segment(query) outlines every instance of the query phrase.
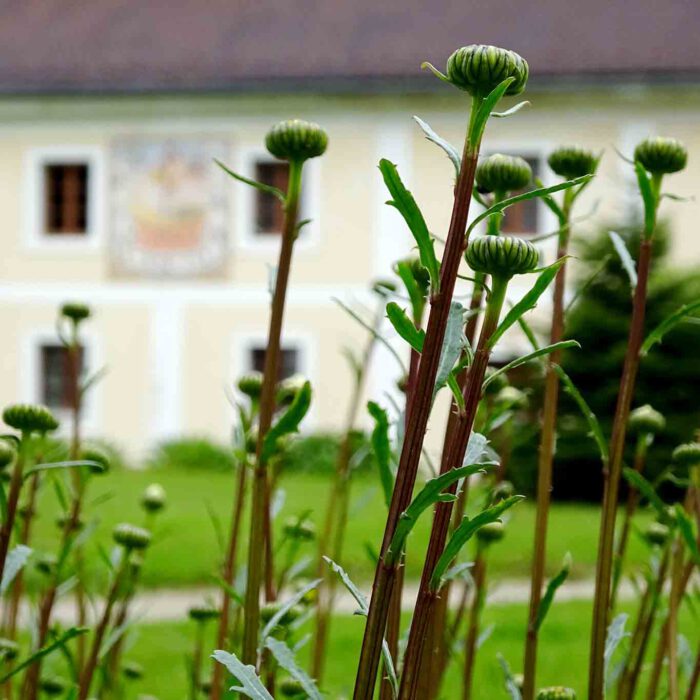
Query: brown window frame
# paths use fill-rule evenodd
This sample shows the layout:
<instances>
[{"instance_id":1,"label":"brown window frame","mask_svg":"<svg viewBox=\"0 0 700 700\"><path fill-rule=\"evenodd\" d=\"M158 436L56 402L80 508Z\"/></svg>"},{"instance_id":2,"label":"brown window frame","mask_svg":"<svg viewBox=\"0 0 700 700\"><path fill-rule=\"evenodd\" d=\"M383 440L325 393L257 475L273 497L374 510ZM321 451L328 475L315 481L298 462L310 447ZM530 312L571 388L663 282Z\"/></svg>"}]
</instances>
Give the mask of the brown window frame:
<instances>
[{"instance_id":1,"label":"brown window frame","mask_svg":"<svg viewBox=\"0 0 700 700\"><path fill-rule=\"evenodd\" d=\"M42 234L48 238L77 237L87 237L90 233L90 212L91 180L93 176L89 160L45 160L41 165L41 171L43 198L42 207Z\"/></svg>"}]
</instances>

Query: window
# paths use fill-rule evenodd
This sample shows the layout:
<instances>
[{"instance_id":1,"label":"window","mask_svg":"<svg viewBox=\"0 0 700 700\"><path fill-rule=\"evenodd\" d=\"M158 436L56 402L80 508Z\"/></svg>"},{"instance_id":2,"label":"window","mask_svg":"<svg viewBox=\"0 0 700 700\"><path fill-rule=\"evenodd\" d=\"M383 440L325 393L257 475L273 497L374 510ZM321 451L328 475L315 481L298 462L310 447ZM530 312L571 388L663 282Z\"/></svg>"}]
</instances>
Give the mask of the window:
<instances>
[{"instance_id":1,"label":"window","mask_svg":"<svg viewBox=\"0 0 700 700\"><path fill-rule=\"evenodd\" d=\"M86 235L88 228L88 186L89 168L86 163L65 164L55 163L44 164L44 200L43 233L50 236L75 235Z\"/></svg>"},{"instance_id":2,"label":"window","mask_svg":"<svg viewBox=\"0 0 700 700\"><path fill-rule=\"evenodd\" d=\"M503 219L501 228L503 233L508 234L520 234L527 235L539 233L540 218L540 213L537 199L531 199L514 205L507 210ZM532 168L533 178L537 178L540 174L540 159L536 157L523 157ZM511 193L511 196L519 194L524 190ZM530 185L527 189L531 189Z\"/></svg>"},{"instance_id":3,"label":"window","mask_svg":"<svg viewBox=\"0 0 700 700\"><path fill-rule=\"evenodd\" d=\"M300 353L298 349L289 347L281 349L281 353L278 374L278 381L285 379L300 371ZM266 352L266 348L257 346L250 349L250 366L252 370L263 372Z\"/></svg>"},{"instance_id":4,"label":"window","mask_svg":"<svg viewBox=\"0 0 700 700\"><path fill-rule=\"evenodd\" d=\"M40 374L39 382L40 400L49 407L56 410L67 409L71 408L75 399L74 387L71 379L69 353L65 346L58 344L42 343L39 348L40 356L39 370ZM79 376L82 372L84 355L82 347L79 352Z\"/></svg>"},{"instance_id":5,"label":"window","mask_svg":"<svg viewBox=\"0 0 700 700\"><path fill-rule=\"evenodd\" d=\"M256 189L255 194L255 232L260 235L281 234L283 229L284 221L284 211L282 203L278 198L271 194ZM289 170L287 162L259 161L255 163L255 180L273 186L286 193L288 182Z\"/></svg>"}]
</instances>

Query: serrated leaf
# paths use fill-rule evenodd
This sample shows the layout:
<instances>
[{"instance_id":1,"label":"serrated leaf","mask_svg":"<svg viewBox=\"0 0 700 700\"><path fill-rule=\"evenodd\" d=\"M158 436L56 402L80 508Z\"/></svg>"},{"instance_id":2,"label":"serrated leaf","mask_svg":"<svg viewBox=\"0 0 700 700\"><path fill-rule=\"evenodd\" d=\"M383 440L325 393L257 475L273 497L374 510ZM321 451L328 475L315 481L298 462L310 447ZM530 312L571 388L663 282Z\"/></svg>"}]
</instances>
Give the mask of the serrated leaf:
<instances>
[{"instance_id":1,"label":"serrated leaf","mask_svg":"<svg viewBox=\"0 0 700 700\"><path fill-rule=\"evenodd\" d=\"M368 411L374 420L375 425L371 435L371 442L378 468L386 505L390 505L394 486L394 476L391 467L391 450L389 436L389 421L387 412L383 409L375 402L369 401L367 405Z\"/></svg>"},{"instance_id":2,"label":"serrated leaf","mask_svg":"<svg viewBox=\"0 0 700 700\"><path fill-rule=\"evenodd\" d=\"M623 240L618 233L610 230L609 235L614 248L629 279L631 291L636 288L638 278L637 277L636 267L633 259Z\"/></svg>"},{"instance_id":3,"label":"serrated leaf","mask_svg":"<svg viewBox=\"0 0 700 700\"><path fill-rule=\"evenodd\" d=\"M317 587L323 580L319 578L312 581L298 591L281 605L277 611L266 624L262 631L259 644L264 645L266 640L281 620L287 613L290 609L299 604L306 594Z\"/></svg>"},{"instance_id":4,"label":"serrated leaf","mask_svg":"<svg viewBox=\"0 0 700 700\"><path fill-rule=\"evenodd\" d=\"M239 181L263 192L274 196L284 204L286 200L286 196L284 192L277 188L254 180L236 173L227 167L224 163L217 159L214 159L215 163L230 176Z\"/></svg>"},{"instance_id":5,"label":"serrated leaf","mask_svg":"<svg viewBox=\"0 0 700 700\"><path fill-rule=\"evenodd\" d=\"M23 544L19 544L9 551L7 555L0 585L0 595L4 594L8 589L10 585L17 575L25 565L31 555L33 550L29 547Z\"/></svg>"},{"instance_id":6,"label":"serrated leaf","mask_svg":"<svg viewBox=\"0 0 700 700\"><path fill-rule=\"evenodd\" d=\"M532 104L528 101L522 101L507 110L500 112L491 112L490 116L493 118L505 118L515 114L525 107Z\"/></svg>"},{"instance_id":7,"label":"serrated leaf","mask_svg":"<svg viewBox=\"0 0 700 700\"><path fill-rule=\"evenodd\" d=\"M535 630L540 629L549 610L553 602L557 590L561 587L568 577L570 572L572 562L570 553L567 553L564 559L561 570L548 582L545 592L540 601L535 622Z\"/></svg>"},{"instance_id":8,"label":"serrated leaf","mask_svg":"<svg viewBox=\"0 0 700 700\"><path fill-rule=\"evenodd\" d=\"M459 302L451 301L447 323L436 376L433 397L444 386L461 354L466 342L463 330L463 318L464 308Z\"/></svg>"},{"instance_id":9,"label":"serrated leaf","mask_svg":"<svg viewBox=\"0 0 700 700\"><path fill-rule=\"evenodd\" d=\"M435 592L439 590L442 584L443 575L464 546L476 532L480 528L487 524L498 520L503 513L518 502L524 499L524 496L516 495L508 498L489 508L485 509L471 519L465 517L450 537L433 571L430 581L430 589Z\"/></svg>"},{"instance_id":10,"label":"serrated leaf","mask_svg":"<svg viewBox=\"0 0 700 700\"><path fill-rule=\"evenodd\" d=\"M417 116L414 115L414 119L423 132L427 140L435 144L445 152L455 168L455 173L458 178L461 167L461 157L456 148L445 139L439 136L427 123Z\"/></svg>"},{"instance_id":11,"label":"serrated leaf","mask_svg":"<svg viewBox=\"0 0 700 700\"><path fill-rule=\"evenodd\" d=\"M289 407L271 427L266 434L264 438L262 452L262 459L264 463L275 452L277 440L286 435L297 432L301 422L308 412L311 402L311 398L312 392L310 383L307 381L297 393Z\"/></svg>"},{"instance_id":12,"label":"serrated leaf","mask_svg":"<svg viewBox=\"0 0 700 700\"><path fill-rule=\"evenodd\" d=\"M257 674L254 666L243 664L236 655L221 650L217 650L211 655L215 660L224 665L227 669L242 686L233 686L230 690L238 692L253 700L274 700L273 696L269 693L260 679Z\"/></svg>"},{"instance_id":13,"label":"serrated leaf","mask_svg":"<svg viewBox=\"0 0 700 700\"><path fill-rule=\"evenodd\" d=\"M412 194L405 187L398 173L396 166L386 159L382 159L379 165L384 181L392 197L389 204L397 209L404 219L410 230L418 247L419 255L422 264L428 271L431 281L432 290L439 290L439 264L435 253L434 242L430 234L423 216Z\"/></svg>"},{"instance_id":14,"label":"serrated leaf","mask_svg":"<svg viewBox=\"0 0 700 700\"><path fill-rule=\"evenodd\" d=\"M494 462L490 457L489 440L485 435L475 432L471 432L468 443L463 462L463 466L474 464L486 464Z\"/></svg>"},{"instance_id":15,"label":"serrated leaf","mask_svg":"<svg viewBox=\"0 0 700 700\"><path fill-rule=\"evenodd\" d=\"M407 342L413 350L421 352L423 347L425 336L425 332L421 329L417 329L413 322L402 308L394 302L389 302L386 307L386 313L387 317L399 336Z\"/></svg>"},{"instance_id":16,"label":"serrated leaf","mask_svg":"<svg viewBox=\"0 0 700 700\"><path fill-rule=\"evenodd\" d=\"M663 320L647 337L641 347L640 352L642 356L646 355L653 346L661 341L665 335L694 311L700 308L700 299L683 305Z\"/></svg>"},{"instance_id":17,"label":"serrated leaf","mask_svg":"<svg viewBox=\"0 0 700 700\"><path fill-rule=\"evenodd\" d=\"M293 679L297 680L310 700L322 700L322 697L312 679L308 676L304 670L299 667L295 660L294 654L290 648L282 641L272 638L268 638L265 643L265 647L270 650L279 665L286 670Z\"/></svg>"}]
</instances>

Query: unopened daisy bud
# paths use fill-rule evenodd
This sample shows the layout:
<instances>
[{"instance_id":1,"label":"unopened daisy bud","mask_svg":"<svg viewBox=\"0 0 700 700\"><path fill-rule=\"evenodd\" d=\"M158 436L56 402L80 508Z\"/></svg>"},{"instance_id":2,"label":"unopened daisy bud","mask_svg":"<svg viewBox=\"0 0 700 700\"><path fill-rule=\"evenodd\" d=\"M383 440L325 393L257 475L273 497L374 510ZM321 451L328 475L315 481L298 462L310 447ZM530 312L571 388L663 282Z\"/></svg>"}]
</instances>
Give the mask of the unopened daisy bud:
<instances>
[{"instance_id":1,"label":"unopened daisy bud","mask_svg":"<svg viewBox=\"0 0 700 700\"><path fill-rule=\"evenodd\" d=\"M522 691L524 686L524 675L521 673L517 673L512 676L512 681L518 690Z\"/></svg>"},{"instance_id":2,"label":"unopened daisy bud","mask_svg":"<svg viewBox=\"0 0 700 700\"><path fill-rule=\"evenodd\" d=\"M485 545L489 545L502 539L505 533L505 529L503 523L499 521L493 521L482 526L475 532L480 544Z\"/></svg>"},{"instance_id":3,"label":"unopened daisy bud","mask_svg":"<svg viewBox=\"0 0 700 700\"><path fill-rule=\"evenodd\" d=\"M480 191L487 192L496 192L504 194L522 189L528 185L532 179L532 170L529 164L522 157L500 154L494 154L481 161L477 167L475 179Z\"/></svg>"},{"instance_id":4,"label":"unopened daisy bud","mask_svg":"<svg viewBox=\"0 0 700 700\"><path fill-rule=\"evenodd\" d=\"M495 485L492 491L492 502L496 503L509 497L515 494L515 488L512 482L505 480Z\"/></svg>"},{"instance_id":5,"label":"unopened daisy bud","mask_svg":"<svg viewBox=\"0 0 700 700\"><path fill-rule=\"evenodd\" d=\"M207 696L211 693L212 683L211 679L205 679L200 682L199 687L202 693Z\"/></svg>"},{"instance_id":6,"label":"unopened daisy bud","mask_svg":"<svg viewBox=\"0 0 700 700\"><path fill-rule=\"evenodd\" d=\"M278 622L279 626L286 626L292 623L301 615L302 611L301 606L294 606L286 611ZM261 608L260 614L261 620L265 623L269 622L275 614L277 614L282 607L280 603L268 603Z\"/></svg>"},{"instance_id":7,"label":"unopened daisy bud","mask_svg":"<svg viewBox=\"0 0 700 700\"><path fill-rule=\"evenodd\" d=\"M90 317L91 313L90 307L84 304L77 302L67 302L62 305L60 312L62 316L71 320L76 324Z\"/></svg>"},{"instance_id":8,"label":"unopened daisy bud","mask_svg":"<svg viewBox=\"0 0 700 700\"><path fill-rule=\"evenodd\" d=\"M472 239L467 248L465 259L470 268L476 272L481 272L495 276L509 278L517 274L524 274L532 271L537 267L539 260L539 255L536 248L529 242L521 238L510 236L480 236Z\"/></svg>"},{"instance_id":9,"label":"unopened daisy bud","mask_svg":"<svg viewBox=\"0 0 700 700\"><path fill-rule=\"evenodd\" d=\"M93 474L103 474L109 471L110 465L110 459L104 452L98 448L90 446L83 449L81 453L81 458L87 461L94 462L97 466L91 466L90 469Z\"/></svg>"},{"instance_id":10,"label":"unopened daisy bud","mask_svg":"<svg viewBox=\"0 0 700 700\"><path fill-rule=\"evenodd\" d=\"M237 384L239 391L251 399L256 400L260 397L262 389L263 377L262 373L255 371L246 374L240 377Z\"/></svg>"},{"instance_id":11,"label":"unopened daisy bud","mask_svg":"<svg viewBox=\"0 0 700 700\"><path fill-rule=\"evenodd\" d=\"M14 460L16 456L16 451L13 445L8 440L0 439L0 469L3 469L10 465Z\"/></svg>"},{"instance_id":12,"label":"unopened daisy bud","mask_svg":"<svg viewBox=\"0 0 700 700\"><path fill-rule=\"evenodd\" d=\"M672 454L673 461L681 467L692 468L700 466L700 443L696 442L692 442L688 443L682 444L675 448Z\"/></svg>"},{"instance_id":13,"label":"unopened daisy bud","mask_svg":"<svg viewBox=\"0 0 700 700\"><path fill-rule=\"evenodd\" d=\"M304 386L307 380L303 375L297 373L281 381L278 386L277 395L277 402L282 405L291 403Z\"/></svg>"},{"instance_id":14,"label":"unopened daisy bud","mask_svg":"<svg viewBox=\"0 0 700 700\"><path fill-rule=\"evenodd\" d=\"M164 508L166 504L167 498L165 489L159 483L153 483L146 488L141 499L141 505L147 512L152 513L158 512Z\"/></svg>"},{"instance_id":15,"label":"unopened daisy bud","mask_svg":"<svg viewBox=\"0 0 700 700\"><path fill-rule=\"evenodd\" d=\"M219 609L210 605L199 605L193 606L188 610L188 615L190 619L196 622L201 622L203 623L217 618L221 615Z\"/></svg>"},{"instance_id":16,"label":"unopened daisy bud","mask_svg":"<svg viewBox=\"0 0 700 700\"><path fill-rule=\"evenodd\" d=\"M132 661L125 661L122 666L121 670L124 677L130 680L138 680L144 677L144 669L142 665L136 662Z\"/></svg>"},{"instance_id":17,"label":"unopened daisy bud","mask_svg":"<svg viewBox=\"0 0 700 700\"><path fill-rule=\"evenodd\" d=\"M115 542L128 550L138 550L145 549L150 544L151 538L151 533L147 530L127 523L123 523L116 526L113 531L113 538Z\"/></svg>"},{"instance_id":18,"label":"unopened daisy bud","mask_svg":"<svg viewBox=\"0 0 700 700\"><path fill-rule=\"evenodd\" d=\"M51 554L44 554L38 556L35 560L34 567L41 573L48 576L54 573L57 562L56 556Z\"/></svg>"},{"instance_id":19,"label":"unopened daisy bud","mask_svg":"<svg viewBox=\"0 0 700 700\"><path fill-rule=\"evenodd\" d=\"M537 696L537 700L576 700L576 694L574 690L563 686L555 686L544 688L539 690Z\"/></svg>"},{"instance_id":20,"label":"unopened daisy bud","mask_svg":"<svg viewBox=\"0 0 700 700\"><path fill-rule=\"evenodd\" d=\"M67 688L67 685L64 679L56 676L45 677L40 680L40 690L46 695L50 697L56 697L64 694Z\"/></svg>"},{"instance_id":21,"label":"unopened daisy bud","mask_svg":"<svg viewBox=\"0 0 700 700\"><path fill-rule=\"evenodd\" d=\"M71 515L64 513L56 518L55 522L58 529L63 531L70 523L73 533L83 529L85 525L83 518L78 516L74 523Z\"/></svg>"},{"instance_id":22,"label":"unopened daisy bud","mask_svg":"<svg viewBox=\"0 0 700 700\"><path fill-rule=\"evenodd\" d=\"M518 54L512 51L492 46L480 45L470 45L456 50L447 60L446 73L447 80L458 88L464 90L474 97L485 97L502 82L510 77L514 79L506 91L505 95L517 95L523 91L527 82L529 71L528 63Z\"/></svg>"},{"instance_id":23,"label":"unopened daisy bud","mask_svg":"<svg viewBox=\"0 0 700 700\"><path fill-rule=\"evenodd\" d=\"M52 431L57 429L59 424L49 409L42 405L26 404L14 404L5 408L3 412L3 421L9 426L19 431L27 433L35 432L44 433Z\"/></svg>"},{"instance_id":24,"label":"unopened daisy bud","mask_svg":"<svg viewBox=\"0 0 700 700\"><path fill-rule=\"evenodd\" d=\"M246 435L246 451L250 454L255 454L256 451L259 432L257 426L253 426Z\"/></svg>"},{"instance_id":25,"label":"unopened daisy bud","mask_svg":"<svg viewBox=\"0 0 700 700\"><path fill-rule=\"evenodd\" d=\"M17 657L19 650L19 645L13 640L6 638L0 638L0 659L5 660L12 660Z\"/></svg>"},{"instance_id":26,"label":"unopened daisy bud","mask_svg":"<svg viewBox=\"0 0 700 700\"><path fill-rule=\"evenodd\" d=\"M655 137L646 139L636 146L634 153L634 160L642 165L651 175L661 175L674 173L683 170L687 163L687 150L683 143L674 138Z\"/></svg>"},{"instance_id":27,"label":"unopened daisy bud","mask_svg":"<svg viewBox=\"0 0 700 700\"><path fill-rule=\"evenodd\" d=\"M284 534L290 538L305 541L312 541L315 537L316 532L314 524L309 521L300 522L297 518L289 518L284 525Z\"/></svg>"},{"instance_id":28,"label":"unopened daisy bud","mask_svg":"<svg viewBox=\"0 0 700 700\"><path fill-rule=\"evenodd\" d=\"M666 542L670 533L669 527L659 522L653 522L648 525L643 534L644 539L651 545L660 546Z\"/></svg>"},{"instance_id":29,"label":"unopened daisy bud","mask_svg":"<svg viewBox=\"0 0 700 700\"><path fill-rule=\"evenodd\" d=\"M378 279L373 283L372 287L372 291L380 297L385 298L389 297L397 291L397 286L392 280L382 279Z\"/></svg>"},{"instance_id":30,"label":"unopened daisy bud","mask_svg":"<svg viewBox=\"0 0 700 700\"><path fill-rule=\"evenodd\" d=\"M591 150L576 146L565 146L556 149L550 155L548 159L548 164L552 171L564 179L569 180L595 173L598 162L598 158Z\"/></svg>"},{"instance_id":31,"label":"unopened daisy bud","mask_svg":"<svg viewBox=\"0 0 700 700\"><path fill-rule=\"evenodd\" d=\"M306 698L307 694L302 685L299 681L290 677L286 677L279 684L279 692L284 697L297 699Z\"/></svg>"},{"instance_id":32,"label":"unopened daisy bud","mask_svg":"<svg viewBox=\"0 0 700 700\"><path fill-rule=\"evenodd\" d=\"M628 420L628 428L632 434L650 434L654 435L663 431L666 423L664 416L653 408L648 403L631 411Z\"/></svg>"},{"instance_id":33,"label":"unopened daisy bud","mask_svg":"<svg viewBox=\"0 0 700 700\"><path fill-rule=\"evenodd\" d=\"M301 162L322 155L326 150L328 143L328 138L326 133L318 124L298 119L293 119L280 122L274 126L268 133L265 140L266 147L273 156L282 160Z\"/></svg>"}]
</instances>

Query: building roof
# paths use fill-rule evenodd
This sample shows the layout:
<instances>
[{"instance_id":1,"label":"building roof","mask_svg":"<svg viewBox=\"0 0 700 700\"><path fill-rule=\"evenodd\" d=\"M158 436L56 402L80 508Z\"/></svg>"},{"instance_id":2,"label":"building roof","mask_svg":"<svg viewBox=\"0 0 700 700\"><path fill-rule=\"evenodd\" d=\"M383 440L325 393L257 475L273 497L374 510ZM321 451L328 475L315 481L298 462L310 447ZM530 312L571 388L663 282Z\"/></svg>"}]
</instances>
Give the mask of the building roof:
<instances>
[{"instance_id":1,"label":"building roof","mask_svg":"<svg viewBox=\"0 0 700 700\"><path fill-rule=\"evenodd\" d=\"M700 52L697 47L700 5L696 0L528 0L206 0L14 0L0 4L0 93L240 91L293 89L318 90L428 89L439 83L419 69L423 59L442 67L450 51L468 43L488 43L515 49L529 61L534 79L545 82L579 79L634 82L696 80L700 75Z\"/></svg>"}]
</instances>

